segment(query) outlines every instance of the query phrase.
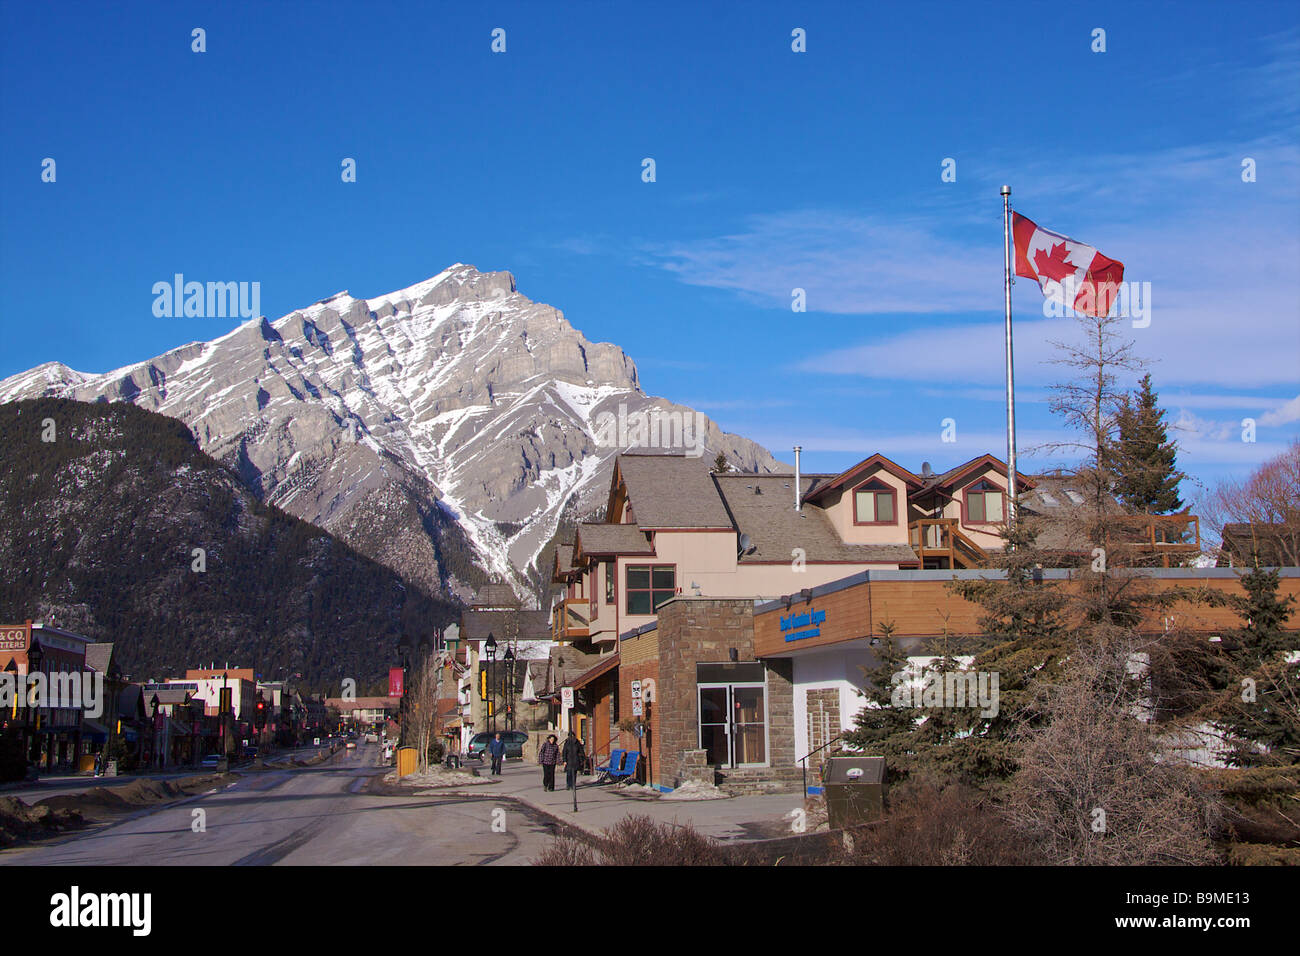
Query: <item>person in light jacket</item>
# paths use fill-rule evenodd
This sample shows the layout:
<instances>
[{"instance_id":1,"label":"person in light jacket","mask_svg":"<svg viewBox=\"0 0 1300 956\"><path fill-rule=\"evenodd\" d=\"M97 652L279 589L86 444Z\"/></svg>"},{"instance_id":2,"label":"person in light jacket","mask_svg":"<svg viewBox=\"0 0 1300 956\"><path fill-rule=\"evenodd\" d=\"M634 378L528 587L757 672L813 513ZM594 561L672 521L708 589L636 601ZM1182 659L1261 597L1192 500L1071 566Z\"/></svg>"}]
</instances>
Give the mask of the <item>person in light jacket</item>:
<instances>
[{"instance_id":1,"label":"person in light jacket","mask_svg":"<svg viewBox=\"0 0 1300 956\"><path fill-rule=\"evenodd\" d=\"M491 773L499 776L502 772L502 765L506 749L505 743L502 739L500 732L497 732L487 746L488 752L491 758Z\"/></svg>"},{"instance_id":2,"label":"person in light jacket","mask_svg":"<svg viewBox=\"0 0 1300 956\"><path fill-rule=\"evenodd\" d=\"M551 734L539 749L538 758L543 770L543 791L555 791L555 775L556 767L560 759L560 751L555 734Z\"/></svg>"}]
</instances>

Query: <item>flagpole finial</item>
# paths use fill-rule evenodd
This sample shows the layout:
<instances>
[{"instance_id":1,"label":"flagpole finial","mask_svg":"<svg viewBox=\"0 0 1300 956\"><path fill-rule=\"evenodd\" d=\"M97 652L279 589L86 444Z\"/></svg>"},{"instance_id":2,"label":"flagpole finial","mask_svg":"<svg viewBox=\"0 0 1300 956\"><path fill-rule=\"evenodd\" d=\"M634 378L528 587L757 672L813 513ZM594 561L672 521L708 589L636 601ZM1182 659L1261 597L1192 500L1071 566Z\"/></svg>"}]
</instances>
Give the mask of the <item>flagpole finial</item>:
<instances>
[{"instance_id":1,"label":"flagpole finial","mask_svg":"<svg viewBox=\"0 0 1300 956\"><path fill-rule=\"evenodd\" d=\"M1009 196L1011 192L1011 189L1009 185L1003 185L1000 190L1000 194L1004 196Z\"/></svg>"}]
</instances>

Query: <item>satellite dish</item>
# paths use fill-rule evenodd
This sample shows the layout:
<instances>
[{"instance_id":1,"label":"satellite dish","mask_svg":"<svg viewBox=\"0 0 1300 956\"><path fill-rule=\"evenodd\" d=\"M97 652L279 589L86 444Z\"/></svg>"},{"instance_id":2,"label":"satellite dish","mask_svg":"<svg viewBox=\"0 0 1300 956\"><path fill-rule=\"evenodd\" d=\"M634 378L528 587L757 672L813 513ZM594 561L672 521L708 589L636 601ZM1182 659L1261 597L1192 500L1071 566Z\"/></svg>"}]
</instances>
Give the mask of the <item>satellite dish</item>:
<instances>
[{"instance_id":1,"label":"satellite dish","mask_svg":"<svg viewBox=\"0 0 1300 956\"><path fill-rule=\"evenodd\" d=\"M923 477L928 478L933 477L933 471L930 462L927 461L922 463L921 473Z\"/></svg>"},{"instance_id":2,"label":"satellite dish","mask_svg":"<svg viewBox=\"0 0 1300 956\"><path fill-rule=\"evenodd\" d=\"M741 533L739 539L739 554L744 554L749 553L754 550L751 538L747 533Z\"/></svg>"}]
</instances>

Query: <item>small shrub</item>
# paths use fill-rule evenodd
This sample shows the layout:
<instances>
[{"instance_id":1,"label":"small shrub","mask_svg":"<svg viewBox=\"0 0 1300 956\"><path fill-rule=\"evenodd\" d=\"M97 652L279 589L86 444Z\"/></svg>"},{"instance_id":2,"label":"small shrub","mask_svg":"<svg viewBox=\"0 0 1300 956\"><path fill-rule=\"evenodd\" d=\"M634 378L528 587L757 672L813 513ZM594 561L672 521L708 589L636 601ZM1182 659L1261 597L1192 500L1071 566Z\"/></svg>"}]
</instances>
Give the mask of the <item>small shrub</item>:
<instances>
[{"instance_id":1,"label":"small shrub","mask_svg":"<svg viewBox=\"0 0 1300 956\"><path fill-rule=\"evenodd\" d=\"M905 783L890 794L888 813L884 821L853 831L853 849L846 853L845 863L895 866L918 865L1023 865L1039 862L1031 847L1013 831L991 799L977 790L961 784L942 785L922 778Z\"/></svg>"},{"instance_id":2,"label":"small shrub","mask_svg":"<svg viewBox=\"0 0 1300 956\"><path fill-rule=\"evenodd\" d=\"M657 822L646 816L629 815L605 831L605 837L584 840L563 836L533 861L538 866L717 866L742 865L749 860L744 850L727 847L689 827Z\"/></svg>"}]
</instances>

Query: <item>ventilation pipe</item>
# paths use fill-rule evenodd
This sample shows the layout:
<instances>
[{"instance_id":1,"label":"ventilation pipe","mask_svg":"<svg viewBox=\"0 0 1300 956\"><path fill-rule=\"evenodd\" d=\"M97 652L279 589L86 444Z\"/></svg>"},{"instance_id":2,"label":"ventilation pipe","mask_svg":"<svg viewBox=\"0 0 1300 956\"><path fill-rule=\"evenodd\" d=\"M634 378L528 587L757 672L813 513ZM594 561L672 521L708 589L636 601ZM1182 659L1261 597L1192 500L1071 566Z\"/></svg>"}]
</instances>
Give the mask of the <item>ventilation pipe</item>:
<instances>
[{"instance_id":1,"label":"ventilation pipe","mask_svg":"<svg viewBox=\"0 0 1300 956\"><path fill-rule=\"evenodd\" d=\"M797 445L793 446L794 456L794 507L797 512L801 512L801 446Z\"/></svg>"}]
</instances>

